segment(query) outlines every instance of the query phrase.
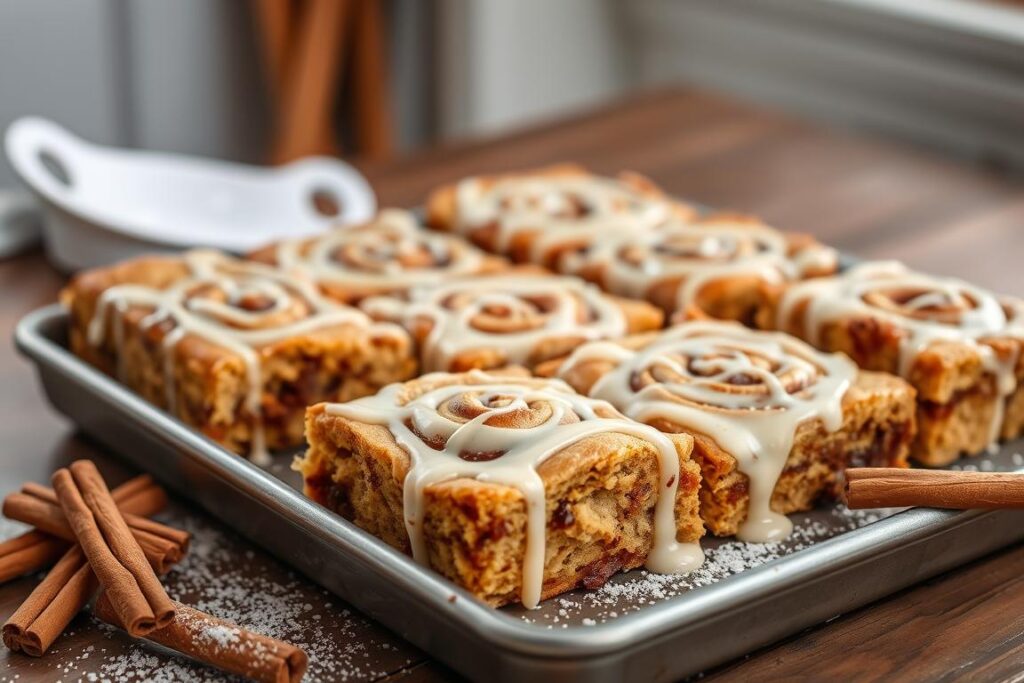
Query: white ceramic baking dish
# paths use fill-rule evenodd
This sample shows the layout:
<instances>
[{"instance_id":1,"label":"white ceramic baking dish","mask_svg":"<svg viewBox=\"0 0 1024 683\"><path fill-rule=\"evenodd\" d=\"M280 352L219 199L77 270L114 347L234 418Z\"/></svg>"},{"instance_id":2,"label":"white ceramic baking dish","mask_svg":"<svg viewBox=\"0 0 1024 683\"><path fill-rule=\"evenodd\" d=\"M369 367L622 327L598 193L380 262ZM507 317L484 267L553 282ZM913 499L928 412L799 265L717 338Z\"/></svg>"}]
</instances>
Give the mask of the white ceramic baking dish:
<instances>
[{"instance_id":1,"label":"white ceramic baking dish","mask_svg":"<svg viewBox=\"0 0 1024 683\"><path fill-rule=\"evenodd\" d=\"M17 174L33 191L42 207L45 243L51 260L61 269L71 270L111 263L144 253L195 247L213 247L240 254L275 239L315 234L333 226L369 219L377 208L374 192L362 175L350 165L331 158L309 158L276 168L265 168L165 153L110 148L88 143L49 120L28 116L14 122L7 130L5 142L6 153Z\"/></svg>"}]
</instances>

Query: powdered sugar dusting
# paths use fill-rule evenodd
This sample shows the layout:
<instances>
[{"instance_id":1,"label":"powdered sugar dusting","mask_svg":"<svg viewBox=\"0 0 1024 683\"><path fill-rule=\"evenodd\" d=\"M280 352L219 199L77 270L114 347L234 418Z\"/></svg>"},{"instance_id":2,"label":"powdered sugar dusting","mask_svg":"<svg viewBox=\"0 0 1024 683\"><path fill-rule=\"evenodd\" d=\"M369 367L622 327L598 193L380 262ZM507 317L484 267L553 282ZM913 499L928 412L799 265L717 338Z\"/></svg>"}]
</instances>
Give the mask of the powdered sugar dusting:
<instances>
[{"instance_id":1,"label":"powdered sugar dusting","mask_svg":"<svg viewBox=\"0 0 1024 683\"><path fill-rule=\"evenodd\" d=\"M367 681L381 678L423 658L416 650L342 604L339 599L256 551L225 529L174 505L157 520L192 532L193 540L187 558L162 579L172 598L238 626L298 646L306 652L310 659L305 681ZM26 662L23 656L18 664L49 680L100 682L240 681L153 644L132 640L122 632L85 614L79 616L43 658ZM214 648L238 648L246 641L257 656L271 654L264 644L242 640L236 627L199 620L192 628ZM104 636L97 646L82 644L85 638L95 638L95 628ZM7 536L19 534L23 529L11 529ZM0 673L0 681L15 680Z\"/></svg>"},{"instance_id":2,"label":"powdered sugar dusting","mask_svg":"<svg viewBox=\"0 0 1024 683\"><path fill-rule=\"evenodd\" d=\"M411 648L399 648L400 642L342 605L325 590L310 587L308 581L282 567L255 563L255 552L242 549L241 544L227 533L191 515L172 514L161 516L161 521L192 532L193 540L187 558L164 579L173 599L252 631L291 643L303 649L311 659L306 680L367 680L382 676L413 661ZM227 647L240 641L238 629L203 622L202 635L220 645ZM147 666L149 659L135 657L137 677L141 680L156 672Z\"/></svg>"},{"instance_id":3,"label":"powdered sugar dusting","mask_svg":"<svg viewBox=\"0 0 1024 683\"><path fill-rule=\"evenodd\" d=\"M222 648L225 648L232 644L239 642L240 630L221 625L209 626L199 632L199 638L213 643Z\"/></svg>"},{"instance_id":4,"label":"powdered sugar dusting","mask_svg":"<svg viewBox=\"0 0 1024 683\"><path fill-rule=\"evenodd\" d=\"M520 618L527 622L548 628L567 628L571 626L592 626L679 596L696 589L716 583L734 575L763 565L845 532L865 526L896 513L899 509L851 511L840 504L801 515L793 515L794 529L790 537L780 542L761 544L747 543L729 539L705 539L706 562L698 570L686 575L657 574L642 570L615 577L599 589L592 591L575 591L550 601L538 611L519 611Z\"/></svg>"}]
</instances>

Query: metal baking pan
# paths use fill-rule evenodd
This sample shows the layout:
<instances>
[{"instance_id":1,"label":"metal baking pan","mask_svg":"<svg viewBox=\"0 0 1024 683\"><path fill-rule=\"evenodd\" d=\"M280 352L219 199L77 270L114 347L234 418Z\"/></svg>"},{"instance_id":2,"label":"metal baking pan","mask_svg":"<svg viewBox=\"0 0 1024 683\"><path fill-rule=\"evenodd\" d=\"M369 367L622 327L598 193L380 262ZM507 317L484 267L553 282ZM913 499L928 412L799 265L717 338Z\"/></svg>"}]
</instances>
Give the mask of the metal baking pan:
<instances>
[{"instance_id":1,"label":"metal baking pan","mask_svg":"<svg viewBox=\"0 0 1024 683\"><path fill-rule=\"evenodd\" d=\"M1024 538L1024 511L956 512L921 509L852 515L837 505L794 517L796 532L788 541L771 546L753 546L718 540L707 541L708 566L689 577L658 577L639 570L616 577L596 592L579 591L546 601L535 611L518 608L491 609L436 574L301 495L286 453L264 470L227 451L73 356L66 348L67 316L54 304L27 315L16 328L16 347L35 364L50 402L86 432L136 466L151 473L252 540L435 657L475 680L513 680L535 677L556 681L674 680L719 664ZM963 461L962 467L998 470L1021 470L1023 443L1006 444L999 454Z\"/></svg>"}]
</instances>

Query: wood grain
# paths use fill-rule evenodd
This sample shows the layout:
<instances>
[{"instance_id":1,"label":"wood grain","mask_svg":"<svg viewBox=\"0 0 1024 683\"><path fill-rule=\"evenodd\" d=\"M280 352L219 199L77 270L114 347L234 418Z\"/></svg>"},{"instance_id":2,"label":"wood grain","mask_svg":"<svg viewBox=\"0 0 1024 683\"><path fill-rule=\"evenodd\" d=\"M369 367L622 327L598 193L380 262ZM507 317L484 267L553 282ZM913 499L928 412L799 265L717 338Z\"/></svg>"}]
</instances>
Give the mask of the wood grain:
<instances>
[{"instance_id":1,"label":"wood grain","mask_svg":"<svg viewBox=\"0 0 1024 683\"><path fill-rule=\"evenodd\" d=\"M1018 272L1024 253L1024 187L1020 180L914 149L825 129L690 89L651 93L575 118L499 137L447 144L392 161L368 161L360 164L378 190L382 205L417 205L432 186L476 172L528 167L564 160L579 161L605 173L627 168L646 173L672 192L707 204L761 214L780 227L812 233L836 246L870 257L896 257L928 270L965 277L1005 292L1024 296L1024 281ZM1024 666L1024 547L1015 547L838 619L708 674L713 680L1012 680ZM47 405L29 368L8 343L0 346L0 428L6 453L0 475L0 495L28 480L46 481L52 471L76 457L100 457L105 474L113 478L130 474L74 433ZM355 653L349 680L443 681L455 674L335 601L333 607L315 609L295 627L311 634L324 618L331 622L332 648ZM101 660L129 648L127 640L103 633L84 617L55 646L55 656L38 661L0 653L0 679L27 681L71 680L100 670ZM63 279L47 267L41 253L0 263L0 331L7 340L21 314L53 300ZM288 580L288 569L196 511L176 508L181 519L214 526L226 552L248 571ZM0 617L7 618L34 583L28 579L0 587ZM310 604L323 605L321 589L300 582ZM90 660L80 656L90 644L98 650Z\"/></svg>"}]
</instances>

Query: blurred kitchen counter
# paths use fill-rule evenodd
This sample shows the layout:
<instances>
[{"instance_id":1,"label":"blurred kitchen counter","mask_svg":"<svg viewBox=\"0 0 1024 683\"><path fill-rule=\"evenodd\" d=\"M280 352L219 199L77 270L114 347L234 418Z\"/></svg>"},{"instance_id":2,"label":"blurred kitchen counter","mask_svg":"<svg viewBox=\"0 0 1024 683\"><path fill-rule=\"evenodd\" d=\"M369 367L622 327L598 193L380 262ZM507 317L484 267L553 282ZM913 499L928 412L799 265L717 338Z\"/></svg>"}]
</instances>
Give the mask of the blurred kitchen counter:
<instances>
[{"instance_id":1,"label":"blurred kitchen counter","mask_svg":"<svg viewBox=\"0 0 1024 683\"><path fill-rule=\"evenodd\" d=\"M1024 295L1024 182L967 163L941 158L917 149L833 131L697 91L679 89L646 94L579 117L499 137L445 145L392 161L361 165L378 191L382 206L415 206L434 185L472 174L576 160L602 173L630 169L649 175L669 192L712 206L759 214L780 228L811 233L843 250L865 257L899 258L920 269L960 276L1005 293ZM1019 617L1024 611L1024 546L1015 546L748 656L704 676L715 680L806 679L872 680L886 678L937 680L949 677L996 680L1018 676L1024 661L1024 635ZM260 581L288 581L288 593L277 598L310 603L293 616L294 626L310 640L330 638L333 677L355 680L436 681L454 675L390 633L363 619L203 515L176 505L172 514L177 521L203 530L222 563L232 558ZM0 429L5 449L0 494L9 493L26 480L46 481L54 469L79 456L104 458L46 405L30 369L7 342L0 349ZM112 664L126 652L139 667L169 661L157 652L145 660L127 638L97 629L87 616L80 616L48 657L37 660L1 651L0 680L39 681L114 678ZM8 340L19 316L54 299L62 281L37 252L0 264L0 328ZM0 587L0 616L5 620L36 583L28 578ZM106 469L115 474L120 467L111 460Z\"/></svg>"}]
</instances>

